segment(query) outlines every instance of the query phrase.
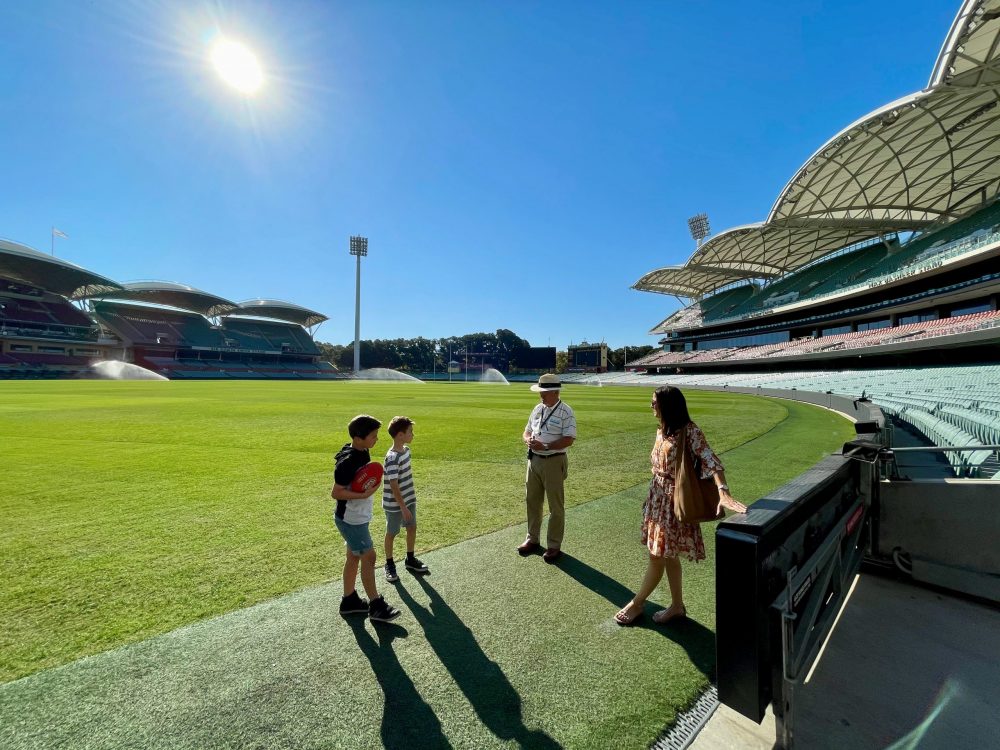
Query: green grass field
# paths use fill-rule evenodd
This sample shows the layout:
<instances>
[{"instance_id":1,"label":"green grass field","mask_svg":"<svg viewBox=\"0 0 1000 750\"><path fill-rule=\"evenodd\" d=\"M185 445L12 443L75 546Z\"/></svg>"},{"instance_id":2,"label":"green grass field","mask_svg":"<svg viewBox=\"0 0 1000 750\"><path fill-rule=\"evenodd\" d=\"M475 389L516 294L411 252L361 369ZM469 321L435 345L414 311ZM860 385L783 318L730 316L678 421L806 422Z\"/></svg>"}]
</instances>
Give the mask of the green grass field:
<instances>
[{"instance_id":1,"label":"green grass field","mask_svg":"<svg viewBox=\"0 0 1000 750\"><path fill-rule=\"evenodd\" d=\"M370 412L384 421L399 413L415 418L414 467L421 506L418 548L425 551L472 540L454 550L495 549L504 571L519 561L510 545L524 519L521 429L537 397L522 385L508 387L477 384L92 382L0 383L0 431L7 459L1 500L0 683L174 630L178 627L339 578L344 552L331 520L332 453L347 440L345 423L358 412ZM582 566L552 584L575 608L590 600L573 593L582 585L612 603L641 577L642 550L634 537L655 427L649 410L650 389L567 387L563 397L576 409L580 437L572 450L567 499L572 506L604 499L574 513L580 527L594 526L589 536L569 526L565 550ZM798 474L851 436L850 423L828 412L788 402L695 391L688 393L690 410L725 463L734 495L748 502ZM705 684L712 646L708 652L680 657L698 668L647 710L608 692L609 724L565 728L575 747L631 727L659 726ZM525 644L506 645L507 577L491 578L475 581L481 611L497 610L498 620L465 613L454 628L477 643L494 643L499 654ZM697 566L690 585L705 627L714 627L712 566ZM547 705L518 671L523 653L504 664L506 684L519 686L518 698L542 720ZM426 639L416 660L430 671L453 668L436 646L432 623L423 622ZM427 697L452 744L460 747L462 715ZM431 579L455 594L470 583L455 570ZM350 642L369 656L368 676L383 654L356 632ZM582 678L559 699L576 704L595 688ZM418 590L408 595L404 615L439 595ZM658 669L643 662L636 677L642 681ZM372 455L380 457L390 440L383 434ZM381 513L377 509L372 532L377 541Z\"/></svg>"}]
</instances>

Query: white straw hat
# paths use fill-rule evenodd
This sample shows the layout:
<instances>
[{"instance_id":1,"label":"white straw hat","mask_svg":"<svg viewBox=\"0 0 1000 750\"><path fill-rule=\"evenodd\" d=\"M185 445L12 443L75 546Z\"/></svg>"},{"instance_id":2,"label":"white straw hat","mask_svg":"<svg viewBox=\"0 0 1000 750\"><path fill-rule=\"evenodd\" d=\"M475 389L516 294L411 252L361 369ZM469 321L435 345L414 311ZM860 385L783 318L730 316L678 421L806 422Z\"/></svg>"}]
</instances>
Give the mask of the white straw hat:
<instances>
[{"instance_id":1,"label":"white straw hat","mask_svg":"<svg viewBox=\"0 0 1000 750\"><path fill-rule=\"evenodd\" d=\"M529 390L536 392L559 391L561 388L561 383L559 378L556 374L547 373L540 376L537 384L531 386Z\"/></svg>"}]
</instances>

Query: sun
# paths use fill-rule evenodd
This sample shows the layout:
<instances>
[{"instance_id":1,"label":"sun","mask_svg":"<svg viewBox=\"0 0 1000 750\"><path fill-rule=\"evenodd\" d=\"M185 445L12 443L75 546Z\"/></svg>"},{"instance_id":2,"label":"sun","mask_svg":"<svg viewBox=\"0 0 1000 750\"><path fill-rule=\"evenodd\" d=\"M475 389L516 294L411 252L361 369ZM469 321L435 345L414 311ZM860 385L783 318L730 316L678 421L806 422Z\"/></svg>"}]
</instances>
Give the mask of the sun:
<instances>
[{"instance_id":1,"label":"sun","mask_svg":"<svg viewBox=\"0 0 1000 750\"><path fill-rule=\"evenodd\" d=\"M252 95L258 92L263 83L263 74L257 58L249 48L238 42L227 39L219 39L213 46L211 52L211 61L222 79L243 94Z\"/></svg>"}]
</instances>

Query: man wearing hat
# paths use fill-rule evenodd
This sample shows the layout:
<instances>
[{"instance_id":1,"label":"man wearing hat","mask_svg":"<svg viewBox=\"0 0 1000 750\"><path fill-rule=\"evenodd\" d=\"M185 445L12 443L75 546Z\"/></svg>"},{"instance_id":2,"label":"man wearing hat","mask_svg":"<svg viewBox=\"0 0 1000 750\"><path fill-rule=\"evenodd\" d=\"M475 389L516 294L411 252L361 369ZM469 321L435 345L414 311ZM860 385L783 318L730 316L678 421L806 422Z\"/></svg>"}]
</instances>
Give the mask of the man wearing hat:
<instances>
[{"instance_id":1,"label":"man wearing hat","mask_svg":"<svg viewBox=\"0 0 1000 750\"><path fill-rule=\"evenodd\" d=\"M531 389L539 394L541 402L532 411L523 434L523 440L528 448L528 463L525 482L528 530L526 540L518 548L519 555L528 556L540 548L540 533L543 511L543 499L547 497L550 514L547 530L547 541L543 559L552 564L559 558L564 531L564 481L568 472L567 450L576 439L576 424L574 411L560 399L561 383L557 374L543 374Z\"/></svg>"}]
</instances>

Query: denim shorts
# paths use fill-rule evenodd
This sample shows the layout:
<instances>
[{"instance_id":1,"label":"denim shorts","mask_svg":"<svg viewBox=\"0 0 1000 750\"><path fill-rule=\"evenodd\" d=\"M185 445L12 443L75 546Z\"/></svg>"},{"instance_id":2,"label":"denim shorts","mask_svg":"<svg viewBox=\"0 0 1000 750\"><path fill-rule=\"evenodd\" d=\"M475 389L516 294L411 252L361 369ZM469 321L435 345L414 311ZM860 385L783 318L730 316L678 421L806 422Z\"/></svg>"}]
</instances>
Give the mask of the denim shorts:
<instances>
[{"instance_id":1,"label":"denim shorts","mask_svg":"<svg viewBox=\"0 0 1000 750\"><path fill-rule=\"evenodd\" d=\"M412 512L412 520L408 523L403 522L403 515L401 511L393 511L385 510L386 522L386 533L393 536L397 535L402 527L410 527L416 525L416 506L415 503L406 506Z\"/></svg>"},{"instance_id":2,"label":"denim shorts","mask_svg":"<svg viewBox=\"0 0 1000 750\"><path fill-rule=\"evenodd\" d=\"M349 551L357 557L361 557L368 550L373 548L373 543L369 529L369 523L359 524L348 524L341 519L335 517L335 523L344 540Z\"/></svg>"}]
</instances>

